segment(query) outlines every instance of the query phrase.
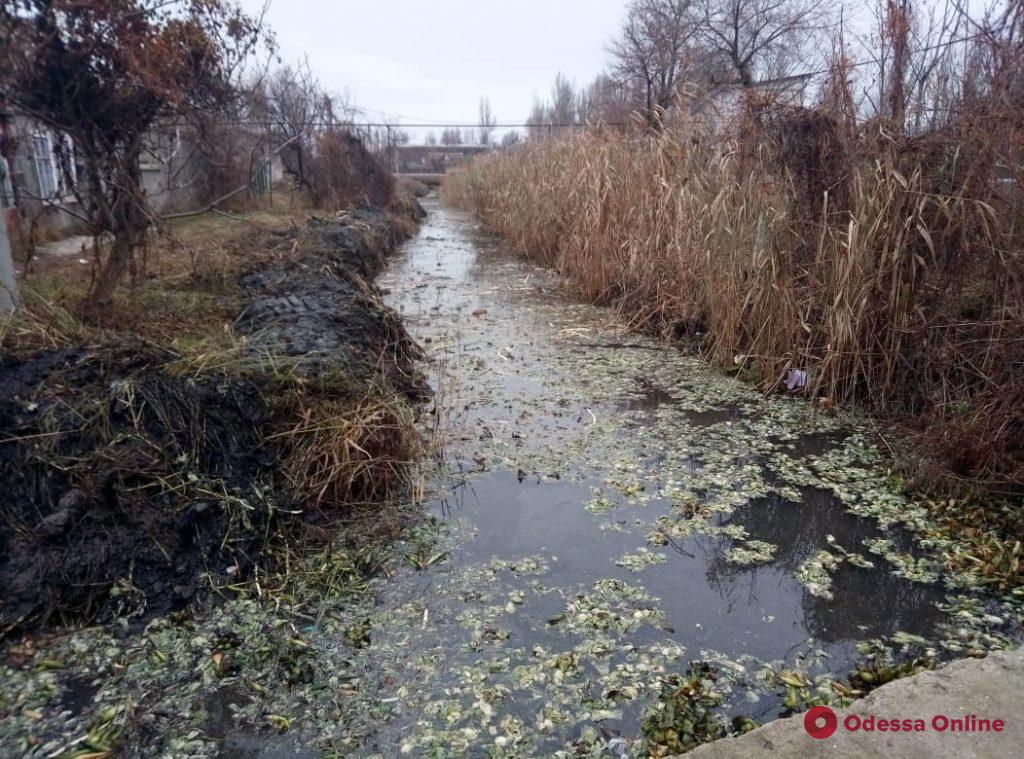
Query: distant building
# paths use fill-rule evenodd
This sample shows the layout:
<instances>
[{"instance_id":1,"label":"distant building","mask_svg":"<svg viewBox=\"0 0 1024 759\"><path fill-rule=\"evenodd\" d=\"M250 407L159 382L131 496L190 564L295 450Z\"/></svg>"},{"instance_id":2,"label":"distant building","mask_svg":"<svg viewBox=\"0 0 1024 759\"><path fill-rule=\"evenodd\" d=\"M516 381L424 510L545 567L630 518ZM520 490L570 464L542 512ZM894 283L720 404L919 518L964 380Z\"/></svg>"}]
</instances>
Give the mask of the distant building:
<instances>
[{"instance_id":1,"label":"distant building","mask_svg":"<svg viewBox=\"0 0 1024 759\"><path fill-rule=\"evenodd\" d=\"M438 174L445 173L447 169L469 160L475 156L493 149L493 146L471 145L401 145L394 147L396 173L426 174Z\"/></svg>"},{"instance_id":2,"label":"distant building","mask_svg":"<svg viewBox=\"0 0 1024 759\"><path fill-rule=\"evenodd\" d=\"M733 83L715 85L703 90L695 85L684 86L678 105L679 112L726 121L738 115L745 97L754 96L774 105L785 106L803 106L805 93L812 77L806 75L797 75L756 82L748 87Z\"/></svg>"}]
</instances>

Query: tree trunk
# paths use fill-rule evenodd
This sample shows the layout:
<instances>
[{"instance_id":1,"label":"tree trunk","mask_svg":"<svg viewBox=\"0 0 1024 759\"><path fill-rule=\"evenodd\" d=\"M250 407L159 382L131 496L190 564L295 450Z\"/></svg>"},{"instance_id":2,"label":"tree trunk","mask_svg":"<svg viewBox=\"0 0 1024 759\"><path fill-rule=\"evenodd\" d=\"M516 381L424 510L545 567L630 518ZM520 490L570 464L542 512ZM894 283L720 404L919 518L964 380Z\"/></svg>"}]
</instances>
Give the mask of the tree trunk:
<instances>
[{"instance_id":1,"label":"tree trunk","mask_svg":"<svg viewBox=\"0 0 1024 759\"><path fill-rule=\"evenodd\" d=\"M750 68L749 63L741 63L737 65L741 84L743 88L750 88L753 84L753 77Z\"/></svg>"},{"instance_id":2,"label":"tree trunk","mask_svg":"<svg viewBox=\"0 0 1024 759\"><path fill-rule=\"evenodd\" d=\"M109 184L113 191L109 199L109 231L113 238L109 252L100 265L86 305L86 311L96 314L106 310L111 304L115 289L134 261L135 252L144 241L149 222L149 215L146 210L139 165L139 147L136 143L114 169L114 181Z\"/></svg>"},{"instance_id":3,"label":"tree trunk","mask_svg":"<svg viewBox=\"0 0 1024 759\"><path fill-rule=\"evenodd\" d=\"M136 245L133 243L134 236L123 230L115 236L109 253L101 266L93 285L89 298L88 311L99 312L106 310L110 306L116 286L121 279L131 263Z\"/></svg>"}]
</instances>

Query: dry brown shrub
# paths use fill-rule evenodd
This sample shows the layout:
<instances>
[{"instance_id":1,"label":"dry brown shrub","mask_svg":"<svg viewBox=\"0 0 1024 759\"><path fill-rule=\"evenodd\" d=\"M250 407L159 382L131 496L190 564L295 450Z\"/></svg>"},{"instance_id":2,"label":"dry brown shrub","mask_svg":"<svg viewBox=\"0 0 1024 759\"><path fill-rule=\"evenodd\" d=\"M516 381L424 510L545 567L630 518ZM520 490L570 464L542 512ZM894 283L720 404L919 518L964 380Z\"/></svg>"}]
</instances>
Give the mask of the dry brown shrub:
<instances>
[{"instance_id":1,"label":"dry brown shrub","mask_svg":"<svg viewBox=\"0 0 1024 759\"><path fill-rule=\"evenodd\" d=\"M371 393L355 400L317 397L299 401L296 410L297 421L294 427L279 435L287 451L284 468L291 489L297 501L307 506L346 506L388 503L406 492L411 465L418 459L421 451L409 404L397 396Z\"/></svg>"},{"instance_id":2,"label":"dry brown shrub","mask_svg":"<svg viewBox=\"0 0 1024 759\"><path fill-rule=\"evenodd\" d=\"M335 210L366 205L372 205L383 208L390 204L394 195L394 180L392 175L376 156L367 149L360 139L345 129L330 129L319 135L314 155L307 176L311 201L315 207Z\"/></svg>"}]
</instances>

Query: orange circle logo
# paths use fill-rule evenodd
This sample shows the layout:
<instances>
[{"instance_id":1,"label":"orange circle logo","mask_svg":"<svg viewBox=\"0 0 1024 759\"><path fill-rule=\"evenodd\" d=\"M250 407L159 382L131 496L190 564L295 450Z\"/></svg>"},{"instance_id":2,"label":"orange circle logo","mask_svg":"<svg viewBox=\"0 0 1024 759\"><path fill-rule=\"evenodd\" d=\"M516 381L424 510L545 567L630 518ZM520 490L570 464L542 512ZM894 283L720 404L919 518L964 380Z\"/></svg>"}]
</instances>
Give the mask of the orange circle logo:
<instances>
[{"instance_id":1,"label":"orange circle logo","mask_svg":"<svg viewBox=\"0 0 1024 759\"><path fill-rule=\"evenodd\" d=\"M809 736L815 739L822 740L827 739L835 733L838 725L838 720L834 711L826 706L815 706L806 713L804 719L804 727Z\"/></svg>"}]
</instances>

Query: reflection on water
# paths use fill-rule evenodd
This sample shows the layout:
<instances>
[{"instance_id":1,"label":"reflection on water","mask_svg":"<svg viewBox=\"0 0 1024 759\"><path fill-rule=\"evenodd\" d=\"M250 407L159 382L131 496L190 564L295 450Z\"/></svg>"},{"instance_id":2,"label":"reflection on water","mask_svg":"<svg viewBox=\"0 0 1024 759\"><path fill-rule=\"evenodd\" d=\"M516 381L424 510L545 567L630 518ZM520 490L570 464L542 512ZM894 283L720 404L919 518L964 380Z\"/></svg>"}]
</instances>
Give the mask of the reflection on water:
<instances>
[{"instance_id":1,"label":"reflection on water","mask_svg":"<svg viewBox=\"0 0 1024 759\"><path fill-rule=\"evenodd\" d=\"M884 561L876 560L870 568L843 562L833 575L833 600L827 600L813 595L800 586L803 623L807 634L827 642L848 641L890 635L898 631L928 635L940 618L937 604L945 598L941 586L921 584L896 576ZM761 582L791 582L797 568L823 546L838 545L855 552L865 552L863 541L881 536L877 526L869 520L849 514L833 495L817 488L803 488L801 502L789 501L776 494L752 500L735 511L728 521L744 526L751 539L767 541L779 548L768 566L746 567L729 563L720 549L708 565L708 579L716 583L728 582L740 575L761 574ZM910 548L911 540L904 532L896 531L886 534L905 550Z\"/></svg>"},{"instance_id":2,"label":"reflection on water","mask_svg":"<svg viewBox=\"0 0 1024 759\"><path fill-rule=\"evenodd\" d=\"M902 631L926 635L940 618L936 604L944 598L941 587L917 583L895 576L881 559L871 569L842 564L833 577L834 600L811 595L793 576L795 568L832 539L841 546L863 551L862 540L881 535L872 522L845 512L835 498L821 490L807 488L802 503L788 501L776 495L755 499L736 510L726 522L744 525L750 537L779 547L772 563L745 567L727 561L725 552L735 544L729 538L697 536L681 542L665 552L666 562L643 570L642 584L660 599L668 626L675 630L674 639L691 650L713 644L716 649L734 655L747 654L772 659L811 636L827 643L845 644ZM553 558L555 579L565 587L584 587L596 578L613 577L635 582L636 575L612 562L644 541L644 531L615 510L605 522L581 517L580 506L590 494L588 483L520 481L514 472L499 470L478 475L435 506L450 518L465 521L472 537L454 549L452 561L463 565L535 555ZM645 518L670 511L663 502ZM847 645L831 653L841 658L851 652Z\"/></svg>"}]
</instances>

